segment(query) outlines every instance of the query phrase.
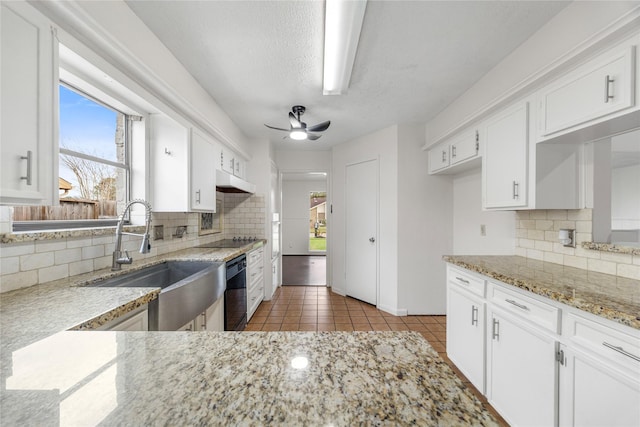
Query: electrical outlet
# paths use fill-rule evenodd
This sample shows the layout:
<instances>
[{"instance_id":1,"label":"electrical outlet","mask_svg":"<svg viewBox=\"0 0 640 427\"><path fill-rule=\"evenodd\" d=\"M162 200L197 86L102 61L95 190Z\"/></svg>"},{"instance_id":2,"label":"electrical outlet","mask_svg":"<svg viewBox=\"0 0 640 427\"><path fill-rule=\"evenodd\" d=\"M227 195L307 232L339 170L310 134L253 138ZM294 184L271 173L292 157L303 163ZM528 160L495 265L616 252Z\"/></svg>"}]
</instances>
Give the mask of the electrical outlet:
<instances>
[{"instance_id":1,"label":"electrical outlet","mask_svg":"<svg viewBox=\"0 0 640 427\"><path fill-rule=\"evenodd\" d=\"M486 236L486 226L485 224L481 224L480 227L480 235L482 236Z\"/></svg>"},{"instance_id":2,"label":"electrical outlet","mask_svg":"<svg viewBox=\"0 0 640 427\"><path fill-rule=\"evenodd\" d=\"M153 227L154 231L154 240L163 240L164 238L164 230L163 225L157 225Z\"/></svg>"}]
</instances>

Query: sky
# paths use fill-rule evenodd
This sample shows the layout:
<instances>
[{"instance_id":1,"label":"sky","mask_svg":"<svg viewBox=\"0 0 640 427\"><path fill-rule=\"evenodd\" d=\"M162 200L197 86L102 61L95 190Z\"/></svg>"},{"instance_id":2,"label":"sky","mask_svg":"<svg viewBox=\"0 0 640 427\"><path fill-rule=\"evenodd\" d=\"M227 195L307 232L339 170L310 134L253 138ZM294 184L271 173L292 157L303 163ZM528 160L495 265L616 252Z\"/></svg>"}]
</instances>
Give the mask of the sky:
<instances>
[{"instance_id":1,"label":"sky","mask_svg":"<svg viewBox=\"0 0 640 427\"><path fill-rule=\"evenodd\" d=\"M60 106L59 115L59 135L60 147L84 153L114 161L116 161L115 135L116 125L116 112L80 95L60 84L59 97ZM69 170L61 161L59 167L59 176L70 182L77 188L77 181L74 173ZM79 197L79 193L72 190L68 196Z\"/></svg>"}]
</instances>

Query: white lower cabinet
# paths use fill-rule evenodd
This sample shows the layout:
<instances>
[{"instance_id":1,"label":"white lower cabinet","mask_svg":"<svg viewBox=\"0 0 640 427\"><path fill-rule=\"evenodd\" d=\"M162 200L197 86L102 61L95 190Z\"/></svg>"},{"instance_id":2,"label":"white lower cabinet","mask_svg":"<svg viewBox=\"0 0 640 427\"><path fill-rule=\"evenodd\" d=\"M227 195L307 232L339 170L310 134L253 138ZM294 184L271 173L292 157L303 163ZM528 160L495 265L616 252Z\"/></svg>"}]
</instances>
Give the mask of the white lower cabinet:
<instances>
[{"instance_id":1,"label":"white lower cabinet","mask_svg":"<svg viewBox=\"0 0 640 427\"><path fill-rule=\"evenodd\" d=\"M264 247L262 246L247 253L247 321L249 321L259 305L264 298Z\"/></svg>"},{"instance_id":2,"label":"white lower cabinet","mask_svg":"<svg viewBox=\"0 0 640 427\"><path fill-rule=\"evenodd\" d=\"M460 370L479 391L484 392L485 388L485 303L482 298L467 291L460 285L449 282L447 297L447 354Z\"/></svg>"},{"instance_id":3,"label":"white lower cabinet","mask_svg":"<svg viewBox=\"0 0 640 427\"><path fill-rule=\"evenodd\" d=\"M224 295L223 295L203 313L195 319L195 330L200 331L224 331Z\"/></svg>"},{"instance_id":4,"label":"white lower cabinet","mask_svg":"<svg viewBox=\"0 0 640 427\"><path fill-rule=\"evenodd\" d=\"M490 310L488 318L490 322L487 367L487 397L492 406L502 415L509 424L521 426L554 426L556 417L556 339L537 329L533 324L497 310Z\"/></svg>"},{"instance_id":5,"label":"white lower cabinet","mask_svg":"<svg viewBox=\"0 0 640 427\"><path fill-rule=\"evenodd\" d=\"M447 271L447 353L450 358L509 424L520 426L640 426L640 330L565 305L506 284L494 282L489 278L449 264Z\"/></svg>"}]
</instances>

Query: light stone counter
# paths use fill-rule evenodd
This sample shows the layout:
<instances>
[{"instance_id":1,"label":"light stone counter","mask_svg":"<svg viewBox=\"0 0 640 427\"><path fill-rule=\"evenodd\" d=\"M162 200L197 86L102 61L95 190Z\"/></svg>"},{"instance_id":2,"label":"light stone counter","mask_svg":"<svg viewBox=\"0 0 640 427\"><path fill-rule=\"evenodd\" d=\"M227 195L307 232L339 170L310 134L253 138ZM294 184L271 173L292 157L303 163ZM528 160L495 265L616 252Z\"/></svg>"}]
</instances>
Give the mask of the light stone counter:
<instances>
[{"instance_id":1,"label":"light stone counter","mask_svg":"<svg viewBox=\"0 0 640 427\"><path fill-rule=\"evenodd\" d=\"M471 270L497 280L554 300L559 302L640 330L640 281L526 258L517 256L443 256L446 262Z\"/></svg>"},{"instance_id":2,"label":"light stone counter","mask_svg":"<svg viewBox=\"0 0 640 427\"><path fill-rule=\"evenodd\" d=\"M335 425L415 425L430 426L477 425L491 426L497 423L420 334L413 332L225 332L76 332L59 333L14 352L11 366L4 366L2 372L1 420L3 425L200 425Z\"/></svg>"}]
</instances>

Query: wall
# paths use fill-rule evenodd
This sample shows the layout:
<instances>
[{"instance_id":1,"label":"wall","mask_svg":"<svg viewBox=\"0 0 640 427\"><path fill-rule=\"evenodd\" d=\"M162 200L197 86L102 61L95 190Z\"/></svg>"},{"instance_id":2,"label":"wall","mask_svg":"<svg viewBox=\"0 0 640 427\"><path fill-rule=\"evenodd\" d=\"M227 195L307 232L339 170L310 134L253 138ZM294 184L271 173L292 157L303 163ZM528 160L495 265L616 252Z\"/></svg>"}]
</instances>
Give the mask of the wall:
<instances>
[{"instance_id":1,"label":"wall","mask_svg":"<svg viewBox=\"0 0 640 427\"><path fill-rule=\"evenodd\" d=\"M331 169L332 151L300 151L290 150L284 151L280 150L275 152L275 160L280 172L327 172Z\"/></svg>"},{"instance_id":2,"label":"wall","mask_svg":"<svg viewBox=\"0 0 640 427\"><path fill-rule=\"evenodd\" d=\"M460 255L513 255L515 250L515 237L516 215L513 211L482 211L481 170L476 169L453 176L453 254ZM482 236L480 230L481 225L485 225L486 235Z\"/></svg>"},{"instance_id":3,"label":"wall","mask_svg":"<svg viewBox=\"0 0 640 427\"><path fill-rule=\"evenodd\" d=\"M580 210L543 210L521 211L516 212L517 220L516 228L517 244L514 254L530 258L578 268L640 280L640 255L622 254L581 248L580 243L584 241L592 241L592 209L582 209ZM558 240L558 232L560 228L576 229L577 248L564 247Z\"/></svg>"},{"instance_id":4,"label":"wall","mask_svg":"<svg viewBox=\"0 0 640 427\"><path fill-rule=\"evenodd\" d=\"M453 229L452 212L452 183L450 177L427 174L427 153L420 148L424 145L424 125L398 125L397 188L387 191L397 191L397 208L398 236L397 250L398 292L398 308L410 314L444 314L446 309L446 279L445 264L442 260L442 255L451 253Z\"/></svg>"},{"instance_id":5,"label":"wall","mask_svg":"<svg viewBox=\"0 0 640 427\"><path fill-rule=\"evenodd\" d=\"M248 237L261 239L265 238L265 223L266 211L265 196L262 194L230 193L225 193L224 198L224 208L223 227L225 239L231 239L234 237Z\"/></svg>"},{"instance_id":6,"label":"wall","mask_svg":"<svg viewBox=\"0 0 640 427\"><path fill-rule=\"evenodd\" d=\"M427 144L431 145L448 134L451 130L464 123L470 123L482 113L490 113L491 107L502 99L508 99L512 89L525 89L530 86L535 77L549 72L550 66L562 60L567 53L576 48L582 49L588 47L592 39L608 26L638 6L638 2L628 1L577 1L570 4L538 31L485 75L472 87L429 122L427 126Z\"/></svg>"},{"instance_id":7,"label":"wall","mask_svg":"<svg viewBox=\"0 0 640 427\"><path fill-rule=\"evenodd\" d=\"M96 233L107 233L105 234L92 235L92 230L70 232L71 236L83 235L79 237L59 237L61 233L42 233L44 239L12 243L0 243L0 293L33 285L110 267L112 263L112 256L115 246L115 233L112 229L96 229ZM224 238L222 234L198 236L198 213L152 213L152 226L164 225L164 236L162 240L155 240L152 232L150 254L139 254L140 238L124 235L122 249L129 251L135 262L141 260ZM187 232L182 238L174 237L177 226L187 226Z\"/></svg>"},{"instance_id":8,"label":"wall","mask_svg":"<svg viewBox=\"0 0 640 427\"><path fill-rule=\"evenodd\" d=\"M315 192L326 191L326 180L288 180L283 177L282 186L282 251L283 255L306 255L311 253L309 250L309 198L310 192Z\"/></svg>"}]
</instances>

